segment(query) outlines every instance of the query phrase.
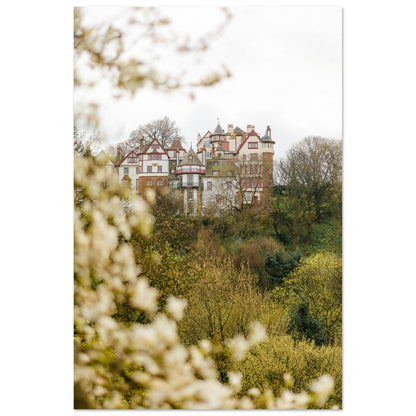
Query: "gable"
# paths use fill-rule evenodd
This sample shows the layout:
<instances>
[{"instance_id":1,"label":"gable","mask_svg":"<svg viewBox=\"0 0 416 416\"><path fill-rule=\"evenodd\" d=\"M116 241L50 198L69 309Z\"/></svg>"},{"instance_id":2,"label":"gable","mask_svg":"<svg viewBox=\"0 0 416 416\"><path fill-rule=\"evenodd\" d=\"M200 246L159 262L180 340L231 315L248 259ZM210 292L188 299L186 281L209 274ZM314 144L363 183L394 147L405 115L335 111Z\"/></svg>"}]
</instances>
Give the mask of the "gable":
<instances>
[{"instance_id":1,"label":"gable","mask_svg":"<svg viewBox=\"0 0 416 416\"><path fill-rule=\"evenodd\" d=\"M123 158L119 164L120 167L124 162L129 163L137 163L138 158L138 154L134 151L132 150ZM127 160L132 159L130 158L137 159L136 162L130 162Z\"/></svg>"},{"instance_id":2,"label":"gable","mask_svg":"<svg viewBox=\"0 0 416 416\"><path fill-rule=\"evenodd\" d=\"M160 143L156 137L155 139L154 139L150 142L148 146L144 149L143 154L147 154L162 153L169 157L167 152L166 151Z\"/></svg>"},{"instance_id":3,"label":"gable","mask_svg":"<svg viewBox=\"0 0 416 416\"><path fill-rule=\"evenodd\" d=\"M236 151L236 153L240 153L238 152L247 144L245 143L256 142L260 142L261 144L261 140L258 134L253 130L246 136ZM248 148L248 144L246 147Z\"/></svg>"}]
</instances>

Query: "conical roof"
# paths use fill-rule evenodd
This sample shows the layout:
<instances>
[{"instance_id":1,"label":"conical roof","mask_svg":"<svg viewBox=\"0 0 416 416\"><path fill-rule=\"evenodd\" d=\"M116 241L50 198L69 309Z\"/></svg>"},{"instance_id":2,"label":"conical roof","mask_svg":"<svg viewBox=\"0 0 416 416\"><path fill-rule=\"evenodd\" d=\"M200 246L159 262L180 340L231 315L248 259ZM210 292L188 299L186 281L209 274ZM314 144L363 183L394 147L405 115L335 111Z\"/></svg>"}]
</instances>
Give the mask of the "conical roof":
<instances>
[{"instance_id":1,"label":"conical roof","mask_svg":"<svg viewBox=\"0 0 416 416\"><path fill-rule=\"evenodd\" d=\"M216 135L221 134L225 134L224 130L221 127L219 123L219 121L213 133L211 134Z\"/></svg>"},{"instance_id":2,"label":"conical roof","mask_svg":"<svg viewBox=\"0 0 416 416\"><path fill-rule=\"evenodd\" d=\"M190 149L186 154L182 161L180 162L178 166L187 165L203 165L202 163L191 147Z\"/></svg>"}]
</instances>

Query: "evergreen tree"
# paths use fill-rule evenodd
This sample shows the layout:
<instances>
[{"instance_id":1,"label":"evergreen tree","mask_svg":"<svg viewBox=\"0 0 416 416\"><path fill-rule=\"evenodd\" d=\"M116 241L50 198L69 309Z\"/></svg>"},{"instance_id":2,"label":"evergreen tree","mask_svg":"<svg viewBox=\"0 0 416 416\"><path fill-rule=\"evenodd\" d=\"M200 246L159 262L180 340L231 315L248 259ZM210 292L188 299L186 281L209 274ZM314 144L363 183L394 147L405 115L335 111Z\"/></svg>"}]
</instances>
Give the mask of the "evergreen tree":
<instances>
[{"instance_id":1,"label":"evergreen tree","mask_svg":"<svg viewBox=\"0 0 416 416\"><path fill-rule=\"evenodd\" d=\"M306 338L314 341L316 345L327 345L328 343L327 331L325 323L312 316L310 312L308 299L304 296L302 296L299 303L292 306L289 311L290 321L289 320L288 333L293 335L295 339L299 339Z\"/></svg>"},{"instance_id":2,"label":"evergreen tree","mask_svg":"<svg viewBox=\"0 0 416 416\"><path fill-rule=\"evenodd\" d=\"M281 286L285 277L297 266L301 258L300 252L286 253L280 250L272 254L268 253L265 260L265 270L267 274L267 286L271 289L277 286Z\"/></svg>"}]
</instances>

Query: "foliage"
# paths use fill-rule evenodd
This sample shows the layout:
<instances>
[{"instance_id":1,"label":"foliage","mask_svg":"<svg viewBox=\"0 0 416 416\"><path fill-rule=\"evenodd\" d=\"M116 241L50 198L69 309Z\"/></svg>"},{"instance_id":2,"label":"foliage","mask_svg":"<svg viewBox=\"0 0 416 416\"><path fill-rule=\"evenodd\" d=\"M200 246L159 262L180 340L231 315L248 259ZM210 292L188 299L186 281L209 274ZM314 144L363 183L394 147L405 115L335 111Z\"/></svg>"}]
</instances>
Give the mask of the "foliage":
<instances>
[{"instance_id":1,"label":"foliage","mask_svg":"<svg viewBox=\"0 0 416 416\"><path fill-rule=\"evenodd\" d=\"M311 244L307 245L303 243L299 243L299 250L306 256L314 254L320 251L332 252L338 255L342 255L342 223L337 217L333 216L333 217L323 219L320 223L314 224L312 228L311 240Z\"/></svg>"},{"instance_id":2,"label":"foliage","mask_svg":"<svg viewBox=\"0 0 416 416\"><path fill-rule=\"evenodd\" d=\"M298 264L301 258L301 254L298 252L288 253L281 250L276 250L273 254L267 253L264 265L265 273L267 273L267 286L272 289L276 286L282 286L284 279Z\"/></svg>"},{"instance_id":3,"label":"foliage","mask_svg":"<svg viewBox=\"0 0 416 416\"><path fill-rule=\"evenodd\" d=\"M258 283L261 288L266 288L266 272L265 263L268 256L280 248L280 245L273 239L260 237L243 242L238 246L234 258L235 263L239 266L245 265L254 273L258 276Z\"/></svg>"},{"instance_id":4,"label":"foliage","mask_svg":"<svg viewBox=\"0 0 416 416\"><path fill-rule=\"evenodd\" d=\"M261 391L269 387L276 395L281 394L288 384L293 391L299 392L306 388L312 380L320 374L330 374L334 379L334 393L324 408L330 408L335 405L342 408L342 351L340 347L334 346L315 346L313 342L304 341L296 342L288 335L272 336L250 350L244 360L233 362L227 371L235 371L243 373L243 378L241 394L245 394L252 388L257 388Z\"/></svg>"},{"instance_id":5,"label":"foliage","mask_svg":"<svg viewBox=\"0 0 416 416\"><path fill-rule=\"evenodd\" d=\"M287 276L282 286L274 289L271 294L272 298L279 304L288 307L301 304L302 297L306 298L309 304L308 310L311 316L324 324L327 331L328 342L338 345L341 345L342 335L342 262L340 257L332 253L327 253L321 252L302 260L299 266Z\"/></svg>"},{"instance_id":6,"label":"foliage","mask_svg":"<svg viewBox=\"0 0 416 416\"><path fill-rule=\"evenodd\" d=\"M307 227L306 243L310 245L313 224L322 220L326 216L333 215L341 216L342 196L341 190L342 186L342 142L338 140L332 140L319 137L308 137L293 146L287 153L286 158L279 161L276 167L277 182L285 187L284 198L276 197L281 201L274 207L282 217L283 222L290 228L294 238L294 251L299 243L302 227ZM282 210L280 204L282 202L286 204L286 208Z\"/></svg>"},{"instance_id":7,"label":"foliage","mask_svg":"<svg viewBox=\"0 0 416 416\"><path fill-rule=\"evenodd\" d=\"M327 330L325 323L314 317L310 314L309 302L305 296L302 296L299 303L294 304L290 307L289 314L290 319L288 327L288 333L292 334L296 340L305 338L314 341L316 345L325 345L328 343Z\"/></svg>"},{"instance_id":8,"label":"foliage","mask_svg":"<svg viewBox=\"0 0 416 416\"><path fill-rule=\"evenodd\" d=\"M267 298L261 292L256 285L256 276L245 267L237 268L233 265L230 259L206 258L198 262L203 271L201 278L197 281L187 299L189 304L184 318L180 326L181 337L188 343L194 343L199 340L207 338L217 342L222 342L227 338L239 333L248 334L250 322L254 320L264 321L270 331L279 325L278 314L278 308ZM193 266L198 268L197 263Z\"/></svg>"},{"instance_id":9,"label":"foliage","mask_svg":"<svg viewBox=\"0 0 416 416\"><path fill-rule=\"evenodd\" d=\"M325 402L332 391L333 385L332 377L324 376L310 385L311 393L285 393L280 397L274 397L271 391L267 390L259 394L251 392L241 397L237 396L241 386L241 375L237 373L228 373L228 384L219 383L215 363L209 356L213 346L208 340L202 341L196 346L186 347L179 342L176 325L182 318L187 301L172 297L168 298L163 311L159 311L156 302L160 292L148 285L147 280L140 276L141 271L135 260L129 241L134 230L145 238L151 231L153 220L146 204L130 193L111 171L101 166L101 161L75 155L74 196L74 322L75 326L74 349L74 408L142 408L163 409L302 408ZM233 360L241 360L250 348L265 338L264 328L258 323L250 326L247 338L240 335L225 340ZM113 318L117 311L116 304L126 303L147 317L147 323L126 323Z\"/></svg>"}]
</instances>

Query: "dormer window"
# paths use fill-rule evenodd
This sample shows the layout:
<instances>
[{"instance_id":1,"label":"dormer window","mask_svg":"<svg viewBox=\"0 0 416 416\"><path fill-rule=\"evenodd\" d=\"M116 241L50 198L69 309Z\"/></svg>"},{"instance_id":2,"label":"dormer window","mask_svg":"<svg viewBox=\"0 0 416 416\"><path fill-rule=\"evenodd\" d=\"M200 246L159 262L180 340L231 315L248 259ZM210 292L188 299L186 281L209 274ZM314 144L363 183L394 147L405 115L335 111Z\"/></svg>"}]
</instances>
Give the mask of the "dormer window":
<instances>
[{"instance_id":1,"label":"dormer window","mask_svg":"<svg viewBox=\"0 0 416 416\"><path fill-rule=\"evenodd\" d=\"M193 156L191 155L190 154L188 159L191 160L193 159Z\"/></svg>"}]
</instances>

